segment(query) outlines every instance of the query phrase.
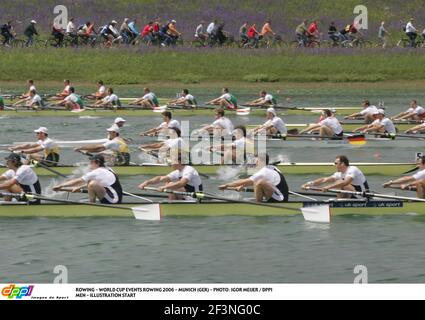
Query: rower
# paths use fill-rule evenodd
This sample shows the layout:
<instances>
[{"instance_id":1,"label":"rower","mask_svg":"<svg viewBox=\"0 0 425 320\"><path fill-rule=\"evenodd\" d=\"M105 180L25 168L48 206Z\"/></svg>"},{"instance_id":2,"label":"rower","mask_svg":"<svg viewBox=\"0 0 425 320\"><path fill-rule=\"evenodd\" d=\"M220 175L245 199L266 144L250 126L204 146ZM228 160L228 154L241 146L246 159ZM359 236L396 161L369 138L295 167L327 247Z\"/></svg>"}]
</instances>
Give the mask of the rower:
<instances>
[{"instance_id":1,"label":"rower","mask_svg":"<svg viewBox=\"0 0 425 320\"><path fill-rule=\"evenodd\" d=\"M424 123L417 125L405 131L406 135L407 134L424 133L425 131L425 123Z\"/></svg>"},{"instance_id":2,"label":"rower","mask_svg":"<svg viewBox=\"0 0 425 320\"><path fill-rule=\"evenodd\" d=\"M98 100L97 101L93 106L96 107L116 110L122 106L121 102L119 98L114 92L113 88L108 88L107 92L107 96L102 99Z\"/></svg>"},{"instance_id":3,"label":"rower","mask_svg":"<svg viewBox=\"0 0 425 320\"><path fill-rule=\"evenodd\" d=\"M172 99L169 103L169 105L174 106L181 106L189 108L195 107L197 106L197 102L195 98L192 94L190 94L188 89L183 89L182 93L180 98L173 100Z\"/></svg>"},{"instance_id":4,"label":"rower","mask_svg":"<svg viewBox=\"0 0 425 320\"><path fill-rule=\"evenodd\" d=\"M62 100L59 100L61 101L55 103L54 105L59 105L64 106L68 110L80 110L84 108L84 104L83 101L80 96L75 93L75 89L74 87L70 87L70 94Z\"/></svg>"},{"instance_id":5,"label":"rower","mask_svg":"<svg viewBox=\"0 0 425 320\"><path fill-rule=\"evenodd\" d=\"M287 129L285 124L283 120L279 117L278 117L276 112L274 108L268 108L267 111L267 120L264 124L257 127L252 130L251 133L255 135L259 133L260 132L265 132L267 136L286 135L287 133Z\"/></svg>"},{"instance_id":6,"label":"rower","mask_svg":"<svg viewBox=\"0 0 425 320\"><path fill-rule=\"evenodd\" d=\"M22 99L13 104L14 108L24 104L29 109L37 110L44 107L44 104L42 98L37 93L35 90L31 90L28 97Z\"/></svg>"},{"instance_id":7,"label":"rower","mask_svg":"<svg viewBox=\"0 0 425 320\"><path fill-rule=\"evenodd\" d=\"M269 154L257 158L257 166L259 171L247 179L243 179L230 183L219 186L219 190L231 190L242 191L246 188L252 186L254 187L254 191L256 202L262 202L277 203L288 202L289 198L289 189L285 177L279 169L273 165L269 165Z\"/></svg>"},{"instance_id":8,"label":"rower","mask_svg":"<svg viewBox=\"0 0 425 320\"><path fill-rule=\"evenodd\" d=\"M2 96L0 94L0 111L4 110L4 109L5 104L4 106L4 100Z\"/></svg>"},{"instance_id":9,"label":"rower","mask_svg":"<svg viewBox=\"0 0 425 320\"><path fill-rule=\"evenodd\" d=\"M152 185L156 185L162 183L166 183L157 189L162 192L166 189L175 191L190 192L192 193L197 192L202 192L203 188L202 181L200 176L196 169L191 166L185 164L181 157L178 157L176 161L171 164L173 171L169 174L165 176L158 176L148 180L144 182L137 187L143 191L147 186ZM169 199L172 200L191 200L191 197L183 197L173 194L169 194Z\"/></svg>"},{"instance_id":10,"label":"rower","mask_svg":"<svg viewBox=\"0 0 425 320\"><path fill-rule=\"evenodd\" d=\"M408 190L412 187L416 187L417 193L417 198L425 199L425 155L417 159L417 164L419 171L415 174L410 176L406 176L395 180L391 180L383 184L383 188L395 187L399 187L403 190Z\"/></svg>"},{"instance_id":11,"label":"rower","mask_svg":"<svg viewBox=\"0 0 425 320\"><path fill-rule=\"evenodd\" d=\"M122 129L124 126L126 122L126 120L121 117L119 117L114 120L114 125L115 125L120 129Z\"/></svg>"},{"instance_id":12,"label":"rower","mask_svg":"<svg viewBox=\"0 0 425 320\"><path fill-rule=\"evenodd\" d=\"M247 159L253 155L253 149L254 145L252 141L246 138L246 128L243 126L236 126L232 133L234 140L232 143L228 144L222 143L224 144L214 145L210 147L210 151L215 151L222 152L223 155L222 160L222 164L230 164L228 163L237 164L242 164L247 162Z\"/></svg>"},{"instance_id":13,"label":"rower","mask_svg":"<svg viewBox=\"0 0 425 320\"><path fill-rule=\"evenodd\" d=\"M27 81L28 89L28 91L23 94L20 98L22 99L27 98L30 96L30 92L33 90L37 91L36 86L35 88L34 80L31 79Z\"/></svg>"},{"instance_id":14,"label":"rower","mask_svg":"<svg viewBox=\"0 0 425 320\"><path fill-rule=\"evenodd\" d=\"M184 159L189 158L189 148L181 137L181 133L180 129L176 128L169 128L163 131L170 138L164 141L148 144L138 146L140 150L147 153L152 155L158 159L158 163L166 163L171 159L175 159L174 156L178 155Z\"/></svg>"},{"instance_id":15,"label":"rower","mask_svg":"<svg viewBox=\"0 0 425 320\"><path fill-rule=\"evenodd\" d=\"M113 154L107 153L103 154L110 157L111 162L115 166L126 166L130 165L130 157L129 148L127 144L124 139L120 137L120 130L116 124L107 129L108 135L108 141L103 144L97 144L79 147L74 149L74 151L84 153L101 153L105 151L109 151Z\"/></svg>"},{"instance_id":16,"label":"rower","mask_svg":"<svg viewBox=\"0 0 425 320\"><path fill-rule=\"evenodd\" d=\"M97 154L89 158L90 162L90 172L77 179L75 179L59 184L53 188L54 191L59 192L68 187L73 187L72 192L78 192L83 188L87 187L88 191L89 200L91 203L95 203L97 198L102 204L118 204L122 202L123 192L120 182L116 174L109 169L105 167L105 158L101 155Z\"/></svg>"},{"instance_id":17,"label":"rower","mask_svg":"<svg viewBox=\"0 0 425 320\"><path fill-rule=\"evenodd\" d=\"M38 139L36 143L30 143L18 145L8 149L13 152L19 151L23 154L27 155L27 160L35 160L40 162L48 166L54 166L58 165L60 158L59 152L59 148L55 142L50 138L48 136L48 129L45 127L41 127L33 131L36 133Z\"/></svg>"},{"instance_id":18,"label":"rower","mask_svg":"<svg viewBox=\"0 0 425 320\"><path fill-rule=\"evenodd\" d=\"M364 119L366 124L370 124L371 123L375 120L373 116L373 114L379 109L375 106L370 104L369 100L365 100L364 102L363 100L363 110L360 112L352 114L348 116L344 117L344 120L351 120Z\"/></svg>"},{"instance_id":19,"label":"rower","mask_svg":"<svg viewBox=\"0 0 425 320\"><path fill-rule=\"evenodd\" d=\"M277 101L274 96L268 93L264 90L260 92L260 98L247 103L244 105L249 106L268 107L275 106L277 105Z\"/></svg>"},{"instance_id":20,"label":"rower","mask_svg":"<svg viewBox=\"0 0 425 320\"><path fill-rule=\"evenodd\" d=\"M335 164L337 171L332 176L324 178L320 178L306 183L300 188L308 190L311 187L327 184L326 186L320 188L322 192L326 192L331 189L339 189L348 191L359 192L369 191L369 186L365 176L356 166L351 166L349 160L346 156L341 155L341 156L336 157ZM339 193L338 198L346 198L347 196Z\"/></svg>"},{"instance_id":21,"label":"rower","mask_svg":"<svg viewBox=\"0 0 425 320\"><path fill-rule=\"evenodd\" d=\"M101 100L107 96L107 91L103 81L102 80L98 80L96 84L97 90L96 92L89 95L85 96L86 99L93 100Z\"/></svg>"},{"instance_id":22,"label":"rower","mask_svg":"<svg viewBox=\"0 0 425 320\"><path fill-rule=\"evenodd\" d=\"M223 88L222 93L222 95L218 98L212 100L206 103L208 105L218 105L224 109L237 109L238 107L237 99L230 93L228 88Z\"/></svg>"},{"instance_id":23,"label":"rower","mask_svg":"<svg viewBox=\"0 0 425 320\"><path fill-rule=\"evenodd\" d=\"M309 133L319 132L319 137L328 137L336 139L342 139L344 135L343 128L338 120L334 115L331 110L327 109L323 111L322 116L325 118L316 124L312 124L307 128L301 131L300 134Z\"/></svg>"},{"instance_id":24,"label":"rower","mask_svg":"<svg viewBox=\"0 0 425 320\"><path fill-rule=\"evenodd\" d=\"M225 118L225 113L224 109L220 108L215 110L215 120L212 124L208 125L205 126L198 130L198 132L206 131L210 134L211 134L216 137L228 136L232 135L233 129L234 131L234 126L231 120L226 117Z\"/></svg>"},{"instance_id":25,"label":"rower","mask_svg":"<svg viewBox=\"0 0 425 320\"><path fill-rule=\"evenodd\" d=\"M412 100L410 104L410 108L406 111L399 114L393 117L392 116L392 120L414 120L421 121L425 119L425 110L423 107L419 106L418 105L416 100Z\"/></svg>"},{"instance_id":26,"label":"rower","mask_svg":"<svg viewBox=\"0 0 425 320\"><path fill-rule=\"evenodd\" d=\"M378 111L374 112L374 116L375 120L372 124L361 127L354 130L352 131L354 132L369 133L376 133L385 135L389 136L393 136L397 134L394 124L389 118L385 117L385 110L381 109L378 109Z\"/></svg>"},{"instance_id":27,"label":"rower","mask_svg":"<svg viewBox=\"0 0 425 320\"><path fill-rule=\"evenodd\" d=\"M70 80L66 80L68 79L64 80L64 88L62 92L55 94L57 95L53 98L63 99L70 95L71 94L70 89L71 85Z\"/></svg>"},{"instance_id":28,"label":"rower","mask_svg":"<svg viewBox=\"0 0 425 320\"><path fill-rule=\"evenodd\" d=\"M163 118L163 122L160 125L145 132L140 133L141 136L156 136L163 132L167 129L177 128L177 129L181 130L181 127L179 121L172 119L172 113L168 111L164 111L162 114Z\"/></svg>"},{"instance_id":29,"label":"rower","mask_svg":"<svg viewBox=\"0 0 425 320\"><path fill-rule=\"evenodd\" d=\"M133 105L138 105L142 107L142 108L151 109L158 108L159 106L159 101L156 95L148 88L144 88L144 96L128 104Z\"/></svg>"},{"instance_id":30,"label":"rower","mask_svg":"<svg viewBox=\"0 0 425 320\"><path fill-rule=\"evenodd\" d=\"M4 173L0 178L0 181L5 181L0 184L0 190L4 190L10 193L18 194L23 193L30 193L40 195L42 191L38 176L29 165L23 165L21 159L20 155L12 153L7 157L5 158L7 167L9 170ZM39 199L29 200L29 204L41 204ZM12 198L8 197L4 197L6 201L12 201Z\"/></svg>"}]
</instances>

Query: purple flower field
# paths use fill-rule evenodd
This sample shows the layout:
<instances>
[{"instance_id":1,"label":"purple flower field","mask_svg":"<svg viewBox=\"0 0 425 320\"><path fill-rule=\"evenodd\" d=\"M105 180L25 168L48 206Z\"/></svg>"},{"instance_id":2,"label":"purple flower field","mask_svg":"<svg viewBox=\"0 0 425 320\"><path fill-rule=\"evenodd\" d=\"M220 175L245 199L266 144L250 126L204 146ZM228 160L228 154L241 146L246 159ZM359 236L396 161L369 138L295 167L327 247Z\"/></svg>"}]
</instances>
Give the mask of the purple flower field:
<instances>
[{"instance_id":1,"label":"purple flower field","mask_svg":"<svg viewBox=\"0 0 425 320\"><path fill-rule=\"evenodd\" d=\"M55 5L62 4L68 7L70 16L74 16L78 25L88 21L94 21L98 27L114 19L120 22L126 17L133 19L137 17L139 29L145 23L157 16L161 17L162 21L173 19L177 20L179 29L183 32L185 39L192 38L195 29L200 20L204 20L208 23L214 19L225 22L226 30L236 35L240 26L244 21L255 22L260 29L266 19L271 19L275 31L283 35L285 39L292 38L295 28L302 19L319 19L321 30L325 32L330 21L335 21L340 29L353 20L353 8L360 3L366 5L369 11L369 37L375 37L380 20L386 20L390 29L395 32L399 32L406 19L412 17L416 18L417 27L421 30L425 27L425 12L423 12L423 1L413 0L406 2L391 0L369 0L361 2L354 0L335 1L325 0L300 0L296 1L276 0L256 0L225 2L218 0L184 0L180 1L150 0L117 1L109 0L46 0L42 1L32 0L17 0L2 3L0 14L0 24L10 19L16 20L16 28L20 33L32 18L37 20L42 33L49 33L51 24L54 18L53 9Z\"/></svg>"}]
</instances>

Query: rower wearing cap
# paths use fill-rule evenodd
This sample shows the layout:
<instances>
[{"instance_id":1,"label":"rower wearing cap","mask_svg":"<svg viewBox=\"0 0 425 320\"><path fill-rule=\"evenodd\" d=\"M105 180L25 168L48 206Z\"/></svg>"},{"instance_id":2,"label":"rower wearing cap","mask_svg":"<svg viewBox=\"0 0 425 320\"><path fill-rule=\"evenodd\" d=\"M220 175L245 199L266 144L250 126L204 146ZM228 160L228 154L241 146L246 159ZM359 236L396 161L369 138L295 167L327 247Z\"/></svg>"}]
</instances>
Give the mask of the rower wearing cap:
<instances>
[{"instance_id":1,"label":"rower wearing cap","mask_svg":"<svg viewBox=\"0 0 425 320\"><path fill-rule=\"evenodd\" d=\"M422 107L418 105L416 100L412 100L410 104L410 108L406 111L399 114L393 117L392 116L392 120L398 121L403 120L414 120L421 121L425 119L425 109Z\"/></svg>"},{"instance_id":2,"label":"rower wearing cap","mask_svg":"<svg viewBox=\"0 0 425 320\"><path fill-rule=\"evenodd\" d=\"M336 157L335 164L337 170L338 171L331 176L326 178L321 178L308 182L301 187L303 189L308 189L311 187L320 186L326 184L326 186L320 188L324 193L331 189L339 189L349 191L358 192L369 191L369 186L365 176L360 169L355 166L350 165L349 159L345 156L341 155L341 156ZM339 194L338 197L344 198L347 195Z\"/></svg>"},{"instance_id":3,"label":"rower wearing cap","mask_svg":"<svg viewBox=\"0 0 425 320\"><path fill-rule=\"evenodd\" d=\"M202 192L203 188L202 181L200 176L196 169L191 166L185 164L181 157L177 157L178 160L172 163L171 166L174 171L167 175L163 176L158 176L148 180L144 182L137 187L143 191L147 186L152 185L156 185L164 182L164 185L158 188L161 191L167 189L175 191L192 192ZM173 194L169 194L169 200L178 200L183 198ZM188 197L183 197L184 199L188 199Z\"/></svg>"},{"instance_id":4,"label":"rower wearing cap","mask_svg":"<svg viewBox=\"0 0 425 320\"><path fill-rule=\"evenodd\" d=\"M38 110L44 106L43 99L37 93L34 89L29 92L29 96L23 99L19 100L15 103L12 106L17 107L21 105L25 105L28 108L30 108L34 110Z\"/></svg>"},{"instance_id":5,"label":"rower wearing cap","mask_svg":"<svg viewBox=\"0 0 425 320\"><path fill-rule=\"evenodd\" d=\"M230 164L228 163L237 164L242 164L247 162L248 157L252 157L253 153L254 143L246 138L246 128L243 126L236 126L232 133L234 140L231 144L222 144L215 146L210 147L210 150L213 151L223 152L222 164Z\"/></svg>"},{"instance_id":6,"label":"rower wearing cap","mask_svg":"<svg viewBox=\"0 0 425 320\"><path fill-rule=\"evenodd\" d=\"M212 100L206 103L208 105L219 105L221 108L233 110L238 108L238 103L236 98L230 92L228 88L223 88L222 93L222 95L218 98Z\"/></svg>"},{"instance_id":7,"label":"rower wearing cap","mask_svg":"<svg viewBox=\"0 0 425 320\"><path fill-rule=\"evenodd\" d=\"M99 107L112 109L116 110L122 106L121 102L119 98L114 92L113 88L108 88L107 92L107 96L102 99L98 100L94 105L94 107Z\"/></svg>"},{"instance_id":8,"label":"rower wearing cap","mask_svg":"<svg viewBox=\"0 0 425 320\"><path fill-rule=\"evenodd\" d=\"M355 129L353 132L370 133L375 133L389 135L394 135L397 133L395 127L393 123L389 118L385 117L385 110L381 109L378 109L374 114L375 120L372 124Z\"/></svg>"},{"instance_id":9,"label":"rower wearing cap","mask_svg":"<svg viewBox=\"0 0 425 320\"><path fill-rule=\"evenodd\" d=\"M130 103L130 105L138 105L142 107L142 108L151 109L158 108L159 106L159 101L156 95L148 88L144 88L144 96Z\"/></svg>"},{"instance_id":10,"label":"rower wearing cap","mask_svg":"<svg viewBox=\"0 0 425 320\"><path fill-rule=\"evenodd\" d=\"M406 176L395 180L391 180L383 184L383 188L395 187L399 187L404 190L408 190L412 187L415 187L417 191L417 197L425 200L425 156L423 156L418 158L416 163L418 167L419 171L415 174L410 176Z\"/></svg>"},{"instance_id":11,"label":"rower wearing cap","mask_svg":"<svg viewBox=\"0 0 425 320\"><path fill-rule=\"evenodd\" d=\"M171 138L164 141L148 144L140 145L139 148L142 151L152 155L158 158L158 163L164 163L168 161L174 157L174 156L178 155L185 159L189 156L189 147L181 137L181 133L180 129L176 128L169 128L164 130L164 134Z\"/></svg>"},{"instance_id":12,"label":"rower wearing cap","mask_svg":"<svg viewBox=\"0 0 425 320\"><path fill-rule=\"evenodd\" d=\"M70 87L70 94L62 100L61 100L54 104L54 105L58 105L65 106L66 109L71 110L80 110L84 108L84 104L83 101L80 96L75 93L75 89L74 87Z\"/></svg>"},{"instance_id":13,"label":"rower wearing cap","mask_svg":"<svg viewBox=\"0 0 425 320\"><path fill-rule=\"evenodd\" d=\"M267 136L286 135L287 133L287 129L285 124L283 120L279 117L278 117L276 112L274 108L268 108L267 111L267 120L264 124L257 127L253 129L251 133L255 135L256 134L263 131L265 132Z\"/></svg>"},{"instance_id":14,"label":"rower wearing cap","mask_svg":"<svg viewBox=\"0 0 425 320\"><path fill-rule=\"evenodd\" d=\"M129 148L126 142L120 136L120 130L116 124L107 129L108 135L108 141L103 144L97 144L85 146L74 149L76 152L89 153L100 153L106 151L112 151L112 157L111 162L116 166L126 166L130 164L130 157Z\"/></svg>"},{"instance_id":15,"label":"rower wearing cap","mask_svg":"<svg viewBox=\"0 0 425 320\"><path fill-rule=\"evenodd\" d=\"M19 151L26 155L28 160L34 160L39 161L48 166L56 166L60 160L59 149L57 145L52 139L48 137L48 129L45 127L41 127L33 131L36 133L38 139L36 143L30 143L18 145L8 149L13 152Z\"/></svg>"},{"instance_id":16,"label":"rower wearing cap","mask_svg":"<svg viewBox=\"0 0 425 320\"><path fill-rule=\"evenodd\" d=\"M364 102L363 100L363 110L360 112L352 114L348 116L344 117L344 120L349 120L364 119L365 123L369 124L373 122L375 120L373 114L379 109L375 106L370 104L369 100L365 100Z\"/></svg>"},{"instance_id":17,"label":"rower wearing cap","mask_svg":"<svg viewBox=\"0 0 425 320\"><path fill-rule=\"evenodd\" d=\"M214 110L215 114L215 120L212 124L208 125L205 126L198 130L200 132L205 131L212 135L216 137L223 136L231 136L234 129L234 126L231 120L226 117L225 118L225 113L224 109L221 108Z\"/></svg>"},{"instance_id":18,"label":"rower wearing cap","mask_svg":"<svg viewBox=\"0 0 425 320\"><path fill-rule=\"evenodd\" d=\"M121 117L119 117L114 120L114 124L120 129L122 129L124 126L126 122L126 120Z\"/></svg>"},{"instance_id":19,"label":"rower wearing cap","mask_svg":"<svg viewBox=\"0 0 425 320\"><path fill-rule=\"evenodd\" d=\"M274 96L268 93L266 93L268 92L264 90L260 92L260 98L252 101L245 104L247 106L251 106L268 107L275 106L277 105L277 101Z\"/></svg>"},{"instance_id":20,"label":"rower wearing cap","mask_svg":"<svg viewBox=\"0 0 425 320\"><path fill-rule=\"evenodd\" d=\"M73 188L71 192L78 192L83 188L87 187L90 202L95 203L97 198L102 204L118 204L122 202L123 194L123 190L117 175L107 168L105 166L105 158L101 155L97 154L89 158L90 164L90 172L77 179L75 179L59 184L52 189L57 192L69 187Z\"/></svg>"},{"instance_id":21,"label":"rower wearing cap","mask_svg":"<svg viewBox=\"0 0 425 320\"><path fill-rule=\"evenodd\" d=\"M10 193L18 194L23 193L30 193L40 195L42 191L38 176L29 165L22 164L21 158L18 154L12 153L7 157L5 158L7 167L9 170L4 173L0 178L0 190L4 190ZM40 204L40 200L37 199L29 201L30 204ZM5 201L11 201L11 198L5 197Z\"/></svg>"},{"instance_id":22,"label":"rower wearing cap","mask_svg":"<svg viewBox=\"0 0 425 320\"><path fill-rule=\"evenodd\" d=\"M93 100L100 100L104 99L107 95L107 91L103 81L102 80L98 80L96 84L97 89L96 92L89 95L85 96L86 99Z\"/></svg>"},{"instance_id":23,"label":"rower wearing cap","mask_svg":"<svg viewBox=\"0 0 425 320\"><path fill-rule=\"evenodd\" d=\"M343 128L338 120L334 115L331 110L325 109L323 112L324 119L320 121L320 122L316 124L312 124L307 128L301 131L299 134L319 132L320 137L329 137L337 139L341 139L344 135Z\"/></svg>"},{"instance_id":24,"label":"rower wearing cap","mask_svg":"<svg viewBox=\"0 0 425 320\"><path fill-rule=\"evenodd\" d=\"M246 188L252 186L254 187L255 200L260 203L261 202L277 203L288 202L289 198L289 189L285 177L279 169L273 165L269 165L269 154L257 158L257 166L259 171L247 179L243 179L230 183L219 186L220 190L232 189L238 191L242 191Z\"/></svg>"},{"instance_id":25,"label":"rower wearing cap","mask_svg":"<svg viewBox=\"0 0 425 320\"><path fill-rule=\"evenodd\" d=\"M167 129L171 129L176 128L180 130L181 130L181 127L179 121L172 119L172 113L168 111L164 111L162 114L163 118L163 122L158 126L140 134L142 136L156 136L163 132Z\"/></svg>"},{"instance_id":26,"label":"rower wearing cap","mask_svg":"<svg viewBox=\"0 0 425 320\"><path fill-rule=\"evenodd\" d=\"M194 96L191 94L190 94L188 89L183 89L182 93L180 98L173 100L172 100L167 104L174 106L182 106L188 108L196 107L198 103Z\"/></svg>"}]
</instances>

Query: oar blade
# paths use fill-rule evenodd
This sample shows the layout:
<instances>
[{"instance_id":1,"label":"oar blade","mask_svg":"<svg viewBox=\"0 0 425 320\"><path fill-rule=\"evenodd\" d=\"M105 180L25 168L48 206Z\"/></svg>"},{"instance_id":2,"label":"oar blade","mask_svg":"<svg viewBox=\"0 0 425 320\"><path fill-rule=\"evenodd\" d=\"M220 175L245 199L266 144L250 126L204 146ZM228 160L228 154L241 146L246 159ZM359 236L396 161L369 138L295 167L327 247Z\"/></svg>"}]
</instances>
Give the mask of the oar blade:
<instances>
[{"instance_id":1,"label":"oar blade","mask_svg":"<svg viewBox=\"0 0 425 320\"><path fill-rule=\"evenodd\" d=\"M301 208L301 210L305 220L309 222L324 223L330 223L331 219L330 214L330 209L329 205L320 205L316 206L306 207Z\"/></svg>"},{"instance_id":2,"label":"oar blade","mask_svg":"<svg viewBox=\"0 0 425 320\"><path fill-rule=\"evenodd\" d=\"M250 114L251 110L251 108L240 108L236 110L236 114L239 116L245 116Z\"/></svg>"},{"instance_id":3,"label":"oar blade","mask_svg":"<svg viewBox=\"0 0 425 320\"><path fill-rule=\"evenodd\" d=\"M132 209L134 216L136 220L157 221L161 221L161 213L160 204L148 204L146 205L142 205L137 207L133 207Z\"/></svg>"}]
</instances>

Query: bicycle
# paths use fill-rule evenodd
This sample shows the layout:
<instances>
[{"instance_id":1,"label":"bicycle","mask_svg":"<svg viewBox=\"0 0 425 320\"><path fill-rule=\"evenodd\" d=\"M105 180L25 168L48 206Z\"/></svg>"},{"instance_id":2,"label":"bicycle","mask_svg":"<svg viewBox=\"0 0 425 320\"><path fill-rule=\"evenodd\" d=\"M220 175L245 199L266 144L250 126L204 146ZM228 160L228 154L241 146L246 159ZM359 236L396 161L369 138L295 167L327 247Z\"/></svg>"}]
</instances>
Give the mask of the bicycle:
<instances>
[{"instance_id":1,"label":"bicycle","mask_svg":"<svg viewBox=\"0 0 425 320\"><path fill-rule=\"evenodd\" d=\"M397 43L397 47L406 48L411 47L411 40L407 36L403 36ZM421 35L415 39L415 43L414 47L417 48L421 48L425 47L425 40L423 36Z\"/></svg>"},{"instance_id":2,"label":"bicycle","mask_svg":"<svg viewBox=\"0 0 425 320\"><path fill-rule=\"evenodd\" d=\"M319 48L321 45L320 40L316 38L312 37L308 37L307 40L299 38L300 39L295 40L290 42L289 46L292 48L299 48L303 47L310 48Z\"/></svg>"}]
</instances>

